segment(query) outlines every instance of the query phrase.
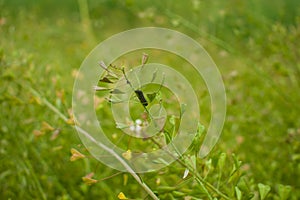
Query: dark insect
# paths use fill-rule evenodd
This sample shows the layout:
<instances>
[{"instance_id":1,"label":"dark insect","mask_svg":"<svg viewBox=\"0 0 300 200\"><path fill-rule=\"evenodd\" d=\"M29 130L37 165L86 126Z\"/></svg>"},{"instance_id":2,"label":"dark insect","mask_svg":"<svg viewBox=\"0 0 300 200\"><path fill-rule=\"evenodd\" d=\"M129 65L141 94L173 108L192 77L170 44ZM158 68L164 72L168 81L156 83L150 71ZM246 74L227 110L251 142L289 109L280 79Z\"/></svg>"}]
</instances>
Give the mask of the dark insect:
<instances>
[{"instance_id":1,"label":"dark insect","mask_svg":"<svg viewBox=\"0 0 300 200\"><path fill-rule=\"evenodd\" d=\"M146 100L142 91L140 90L135 90L135 93L142 104L143 106L147 106L148 104L147 100Z\"/></svg>"}]
</instances>

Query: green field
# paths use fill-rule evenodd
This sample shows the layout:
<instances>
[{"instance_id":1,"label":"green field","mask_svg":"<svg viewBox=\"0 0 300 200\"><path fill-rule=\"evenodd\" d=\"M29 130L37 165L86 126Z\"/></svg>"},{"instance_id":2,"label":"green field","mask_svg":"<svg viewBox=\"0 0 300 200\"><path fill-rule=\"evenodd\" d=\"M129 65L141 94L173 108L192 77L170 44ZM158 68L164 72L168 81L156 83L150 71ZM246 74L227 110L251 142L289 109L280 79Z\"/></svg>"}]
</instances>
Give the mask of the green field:
<instances>
[{"instance_id":1,"label":"green field","mask_svg":"<svg viewBox=\"0 0 300 200\"><path fill-rule=\"evenodd\" d=\"M93 1L89 0L67 1L0 0L0 163L0 199L120 199L120 191L129 199L152 199L149 193L153 193L160 199L264 199L293 200L300 199L300 19L300 2L296 0L284 0L264 1L256 0L240 1L236 0L218 1L193 0L189 1L171 0L162 1L112 0ZM128 173L121 173L104 165L91 156L80 140L72 124L70 112L72 105L72 91L76 73L85 57L96 45L114 34L130 29L149 26L165 27L182 32L199 42L207 51L218 66L225 85L227 98L227 115L223 131L218 143L210 154L204 159L197 159L197 172L190 172L187 178L182 179L186 168L181 162L176 162L156 172L138 174L140 180L151 188L148 192ZM189 78L200 99L201 122L207 129L211 115L209 94L202 79L193 76L194 71L181 68L186 65L183 60L165 52L145 50L149 55L149 61L157 62L172 66L183 73ZM98 116L102 118L107 132L114 132L116 128L114 122L104 117L109 116L108 102L101 101ZM132 66L140 64L140 59L143 51L122 56L117 62ZM86 158L70 161L72 147L83 154ZM93 172L96 183L89 184L81 178ZM125 138L122 145L127 146L129 141ZM178 107L174 106L167 109L178 111ZM188 165L190 163L182 158L182 162Z\"/></svg>"}]
</instances>

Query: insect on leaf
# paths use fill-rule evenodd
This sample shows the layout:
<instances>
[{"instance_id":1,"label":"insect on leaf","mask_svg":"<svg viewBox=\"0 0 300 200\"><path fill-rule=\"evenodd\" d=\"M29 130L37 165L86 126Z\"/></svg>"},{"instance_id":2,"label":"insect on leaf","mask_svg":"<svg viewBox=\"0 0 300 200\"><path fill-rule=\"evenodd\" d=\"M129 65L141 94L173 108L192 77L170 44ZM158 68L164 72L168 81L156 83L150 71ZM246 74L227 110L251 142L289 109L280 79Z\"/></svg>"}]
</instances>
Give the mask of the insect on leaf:
<instances>
[{"instance_id":1,"label":"insect on leaf","mask_svg":"<svg viewBox=\"0 0 300 200\"><path fill-rule=\"evenodd\" d=\"M148 104L147 100L146 100L142 91L140 90L135 90L135 93L142 104L143 106L147 106Z\"/></svg>"}]
</instances>

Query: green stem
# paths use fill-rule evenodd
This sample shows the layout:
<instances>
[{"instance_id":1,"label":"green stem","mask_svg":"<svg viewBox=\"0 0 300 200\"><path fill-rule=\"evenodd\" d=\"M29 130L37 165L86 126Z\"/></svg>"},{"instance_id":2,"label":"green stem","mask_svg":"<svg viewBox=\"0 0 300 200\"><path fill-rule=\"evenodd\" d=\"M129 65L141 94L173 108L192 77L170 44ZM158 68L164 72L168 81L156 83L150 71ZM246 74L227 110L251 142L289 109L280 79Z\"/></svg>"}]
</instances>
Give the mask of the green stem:
<instances>
[{"instance_id":1,"label":"green stem","mask_svg":"<svg viewBox=\"0 0 300 200\"><path fill-rule=\"evenodd\" d=\"M78 0L78 3L81 20L83 31L85 32L87 40L91 45L94 44L95 44L95 38L89 14L88 4L87 0Z\"/></svg>"}]
</instances>

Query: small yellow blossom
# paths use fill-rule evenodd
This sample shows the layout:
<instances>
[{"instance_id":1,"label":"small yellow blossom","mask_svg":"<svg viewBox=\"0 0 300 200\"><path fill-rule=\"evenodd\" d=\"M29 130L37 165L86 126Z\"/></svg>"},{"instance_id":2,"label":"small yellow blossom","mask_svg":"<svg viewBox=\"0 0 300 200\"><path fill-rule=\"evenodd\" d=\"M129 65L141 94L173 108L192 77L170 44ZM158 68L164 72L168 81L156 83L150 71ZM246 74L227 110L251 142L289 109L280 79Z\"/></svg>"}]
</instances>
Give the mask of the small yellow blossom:
<instances>
[{"instance_id":1,"label":"small yellow blossom","mask_svg":"<svg viewBox=\"0 0 300 200\"><path fill-rule=\"evenodd\" d=\"M85 155L84 155L75 149L73 147L71 150L72 157L71 155L70 161L75 161L79 159L85 158Z\"/></svg>"},{"instance_id":2,"label":"small yellow blossom","mask_svg":"<svg viewBox=\"0 0 300 200\"><path fill-rule=\"evenodd\" d=\"M82 177L83 182L88 185L92 185L98 182L98 180L94 179L91 178L94 176L94 173L90 173L90 174L85 175L87 176Z\"/></svg>"},{"instance_id":3,"label":"small yellow blossom","mask_svg":"<svg viewBox=\"0 0 300 200\"><path fill-rule=\"evenodd\" d=\"M41 136L45 134L46 133L40 130L33 130L33 133L36 138Z\"/></svg>"},{"instance_id":4,"label":"small yellow blossom","mask_svg":"<svg viewBox=\"0 0 300 200\"><path fill-rule=\"evenodd\" d=\"M131 150L127 150L126 152L122 153L122 155L126 160L130 160L132 157L132 155Z\"/></svg>"},{"instance_id":5,"label":"small yellow blossom","mask_svg":"<svg viewBox=\"0 0 300 200\"><path fill-rule=\"evenodd\" d=\"M125 193L121 192L118 194L118 198L121 200L124 200L129 199L123 194Z\"/></svg>"},{"instance_id":6,"label":"small yellow blossom","mask_svg":"<svg viewBox=\"0 0 300 200\"><path fill-rule=\"evenodd\" d=\"M74 117L72 109L70 109L72 108L68 109L69 119L65 122L70 125L75 125Z\"/></svg>"},{"instance_id":7,"label":"small yellow blossom","mask_svg":"<svg viewBox=\"0 0 300 200\"><path fill-rule=\"evenodd\" d=\"M161 181L160 177L159 179L158 177L156 180L156 185L160 185Z\"/></svg>"},{"instance_id":8,"label":"small yellow blossom","mask_svg":"<svg viewBox=\"0 0 300 200\"><path fill-rule=\"evenodd\" d=\"M56 139L60 133L61 129L55 129L57 130L53 131L52 136L51 134L50 140L52 141Z\"/></svg>"},{"instance_id":9,"label":"small yellow blossom","mask_svg":"<svg viewBox=\"0 0 300 200\"><path fill-rule=\"evenodd\" d=\"M42 126L41 130L44 131L54 131L55 130L51 125L44 121L42 122Z\"/></svg>"}]
</instances>

